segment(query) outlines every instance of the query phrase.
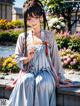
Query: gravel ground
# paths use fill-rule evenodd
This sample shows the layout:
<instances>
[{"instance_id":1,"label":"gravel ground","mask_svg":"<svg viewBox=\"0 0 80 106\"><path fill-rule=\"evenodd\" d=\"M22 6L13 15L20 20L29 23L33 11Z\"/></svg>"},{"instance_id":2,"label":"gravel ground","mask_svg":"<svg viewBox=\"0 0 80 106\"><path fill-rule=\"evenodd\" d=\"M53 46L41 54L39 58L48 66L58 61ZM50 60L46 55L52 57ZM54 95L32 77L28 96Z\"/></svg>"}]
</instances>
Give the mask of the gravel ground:
<instances>
[{"instance_id":1,"label":"gravel ground","mask_svg":"<svg viewBox=\"0 0 80 106\"><path fill-rule=\"evenodd\" d=\"M79 81L80 83L80 71L71 70L67 69L65 69L65 77L72 80L73 81Z\"/></svg>"},{"instance_id":2,"label":"gravel ground","mask_svg":"<svg viewBox=\"0 0 80 106\"><path fill-rule=\"evenodd\" d=\"M67 69L65 69L65 77L73 81L80 81L80 71L71 70ZM0 78L8 80L11 80L16 79L18 74L14 74L12 73L8 75L3 74L5 75L2 74L4 73L0 73Z\"/></svg>"}]
</instances>

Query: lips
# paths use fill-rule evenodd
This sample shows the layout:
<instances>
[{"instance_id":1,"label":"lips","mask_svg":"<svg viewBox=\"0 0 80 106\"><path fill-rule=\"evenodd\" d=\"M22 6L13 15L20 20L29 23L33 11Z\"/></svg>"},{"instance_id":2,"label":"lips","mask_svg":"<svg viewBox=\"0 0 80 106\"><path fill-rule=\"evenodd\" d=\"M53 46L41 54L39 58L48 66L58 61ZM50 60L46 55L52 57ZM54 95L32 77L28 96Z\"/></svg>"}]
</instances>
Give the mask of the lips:
<instances>
[{"instance_id":1,"label":"lips","mask_svg":"<svg viewBox=\"0 0 80 106\"><path fill-rule=\"evenodd\" d=\"M36 26L37 24L33 25L31 26Z\"/></svg>"}]
</instances>

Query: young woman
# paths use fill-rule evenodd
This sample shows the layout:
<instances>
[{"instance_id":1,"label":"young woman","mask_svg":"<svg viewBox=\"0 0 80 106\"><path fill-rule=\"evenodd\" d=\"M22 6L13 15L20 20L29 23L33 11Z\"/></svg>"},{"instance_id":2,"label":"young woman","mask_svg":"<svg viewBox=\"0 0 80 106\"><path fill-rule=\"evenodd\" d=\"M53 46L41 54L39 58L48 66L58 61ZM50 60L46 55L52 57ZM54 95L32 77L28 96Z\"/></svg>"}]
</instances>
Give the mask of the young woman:
<instances>
[{"instance_id":1,"label":"young woman","mask_svg":"<svg viewBox=\"0 0 80 106\"><path fill-rule=\"evenodd\" d=\"M56 106L56 98L55 91L56 85L60 84L59 83L59 81L65 81L65 78L63 74L63 67L62 69L60 58L58 54L58 50L57 46L53 33L45 29L46 27L46 18L44 10L42 5L40 1L36 0L27 0L24 4L24 20L25 32L20 34L17 41L15 53L16 55L16 61L21 70L24 75L23 74L17 82L14 88L10 97L9 102L7 106ZM43 21L44 29L41 28L41 22L43 18ZM30 30L27 30L27 25L31 26L30 27ZM27 50L27 55L26 53ZM27 65L27 69L26 67Z\"/></svg>"}]
</instances>

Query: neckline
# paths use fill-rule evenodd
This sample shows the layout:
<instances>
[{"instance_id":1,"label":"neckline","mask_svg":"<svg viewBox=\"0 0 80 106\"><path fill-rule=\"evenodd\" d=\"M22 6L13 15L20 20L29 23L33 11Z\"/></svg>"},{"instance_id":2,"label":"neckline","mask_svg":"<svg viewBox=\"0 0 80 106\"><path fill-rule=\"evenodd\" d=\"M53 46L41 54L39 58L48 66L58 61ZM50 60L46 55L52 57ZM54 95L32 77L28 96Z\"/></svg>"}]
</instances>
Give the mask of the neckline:
<instances>
[{"instance_id":1,"label":"neckline","mask_svg":"<svg viewBox=\"0 0 80 106\"><path fill-rule=\"evenodd\" d=\"M32 34L32 30L31 32L32 36L36 37L41 40L42 40L43 30L41 28L41 36L39 37L35 35Z\"/></svg>"}]
</instances>

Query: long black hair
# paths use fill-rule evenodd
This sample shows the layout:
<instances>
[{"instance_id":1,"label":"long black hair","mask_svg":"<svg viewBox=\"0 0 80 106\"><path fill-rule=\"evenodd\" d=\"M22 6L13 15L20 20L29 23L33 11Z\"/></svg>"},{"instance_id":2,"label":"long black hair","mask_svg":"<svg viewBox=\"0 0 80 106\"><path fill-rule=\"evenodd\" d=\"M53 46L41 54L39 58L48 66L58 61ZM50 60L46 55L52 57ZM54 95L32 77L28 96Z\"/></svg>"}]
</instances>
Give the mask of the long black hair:
<instances>
[{"instance_id":1,"label":"long black hair","mask_svg":"<svg viewBox=\"0 0 80 106\"><path fill-rule=\"evenodd\" d=\"M46 29L46 26L47 22L45 13L42 3L38 0L28 0L24 3L23 8L24 8L24 23L27 24L25 22L27 22L27 18L30 16L33 16L33 14L36 16L40 16L38 17L43 16L43 19L44 29Z\"/></svg>"},{"instance_id":2,"label":"long black hair","mask_svg":"<svg viewBox=\"0 0 80 106\"><path fill-rule=\"evenodd\" d=\"M26 2L25 1L23 6L24 12L24 27L25 37L26 40L27 36L27 19L29 16L33 16L33 14L36 16L40 16L38 17L43 16L43 25L45 30L46 28L47 22L45 13L42 3L38 0L28 0ZM26 56L26 52L25 50L25 54ZM26 44L26 41L25 42Z\"/></svg>"},{"instance_id":3,"label":"long black hair","mask_svg":"<svg viewBox=\"0 0 80 106\"><path fill-rule=\"evenodd\" d=\"M26 43L27 36L27 21L28 17L32 17L34 13L35 17L36 16L42 17L41 16L43 17L43 21L44 31L46 28L47 22L45 13L42 3L38 0L28 0L26 2L25 1L23 6L24 12L24 25L25 39L25 43L24 52L24 56L27 56L27 50L26 52L27 46L26 47L27 43L26 45L27 41Z\"/></svg>"}]
</instances>

